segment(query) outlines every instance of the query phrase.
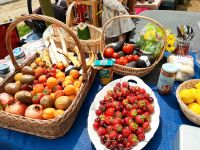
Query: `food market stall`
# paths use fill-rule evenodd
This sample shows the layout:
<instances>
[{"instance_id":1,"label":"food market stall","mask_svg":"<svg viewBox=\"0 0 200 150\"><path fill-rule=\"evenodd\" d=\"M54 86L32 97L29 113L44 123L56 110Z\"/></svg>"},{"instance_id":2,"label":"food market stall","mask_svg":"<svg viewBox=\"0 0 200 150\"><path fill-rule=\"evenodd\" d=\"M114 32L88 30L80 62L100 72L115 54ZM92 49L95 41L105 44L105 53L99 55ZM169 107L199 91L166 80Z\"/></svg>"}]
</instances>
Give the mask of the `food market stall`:
<instances>
[{"instance_id":1,"label":"food market stall","mask_svg":"<svg viewBox=\"0 0 200 150\"><path fill-rule=\"evenodd\" d=\"M69 132L62 137L57 139L51 140L46 139L10 130L1 128L0 131L0 147L7 149L36 149L40 150L45 149L51 150L52 149L58 149L62 150L69 149L76 149L89 150L95 149L88 136L87 123L88 114L90 106L94 99L96 95L103 87L100 82L100 81L97 75L93 84L78 114L77 118ZM152 139L147 144L144 149L162 149L170 149L168 150L174 149L175 140L178 129L181 124L186 124L196 126L186 118L180 109L179 105L176 98L176 90L180 82L175 82L171 93L166 96L159 94L156 87L160 71L161 65L166 62L166 57L157 65L156 69L146 76L141 79L152 89L155 94L157 98L160 109L160 117L159 126ZM173 29L175 25L176 26L183 24L188 24L192 26L197 35L199 31L197 23L199 20L200 15L198 13L180 12L170 12L179 19L172 19L172 17L165 19L166 13L171 13L167 11L161 11L159 14L159 11L147 11L140 14L146 16L150 16L158 21L165 26L167 26ZM199 64L195 62L195 74L194 78L199 78ZM198 42L199 36L195 36L194 43L194 47L197 48L200 46ZM114 74L114 79L121 78ZM190 17L191 22L187 23Z\"/></svg>"}]
</instances>

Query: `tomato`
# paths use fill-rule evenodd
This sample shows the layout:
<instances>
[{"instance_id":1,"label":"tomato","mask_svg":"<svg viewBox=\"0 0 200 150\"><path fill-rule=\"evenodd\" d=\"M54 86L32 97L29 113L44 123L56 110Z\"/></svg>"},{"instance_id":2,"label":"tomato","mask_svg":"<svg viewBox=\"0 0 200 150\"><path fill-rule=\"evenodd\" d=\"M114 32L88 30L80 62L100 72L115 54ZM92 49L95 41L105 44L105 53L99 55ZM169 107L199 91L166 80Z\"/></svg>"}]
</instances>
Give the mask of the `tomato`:
<instances>
[{"instance_id":1,"label":"tomato","mask_svg":"<svg viewBox=\"0 0 200 150\"><path fill-rule=\"evenodd\" d=\"M121 60L121 65L125 65L128 64L128 59L126 57L122 57L120 58Z\"/></svg>"},{"instance_id":2,"label":"tomato","mask_svg":"<svg viewBox=\"0 0 200 150\"><path fill-rule=\"evenodd\" d=\"M116 62L114 63L121 65L122 63L122 59L116 59Z\"/></svg>"},{"instance_id":3,"label":"tomato","mask_svg":"<svg viewBox=\"0 0 200 150\"><path fill-rule=\"evenodd\" d=\"M118 53L114 52L112 56L112 58L118 59L119 57L120 59L120 55Z\"/></svg>"},{"instance_id":4,"label":"tomato","mask_svg":"<svg viewBox=\"0 0 200 150\"><path fill-rule=\"evenodd\" d=\"M39 104L42 97L44 96L43 93L36 93L38 94L34 94L32 100L33 103L35 104Z\"/></svg>"},{"instance_id":5,"label":"tomato","mask_svg":"<svg viewBox=\"0 0 200 150\"><path fill-rule=\"evenodd\" d=\"M135 44L125 44L123 47L123 52L127 54L131 54L132 53L135 46L133 45Z\"/></svg>"},{"instance_id":6,"label":"tomato","mask_svg":"<svg viewBox=\"0 0 200 150\"><path fill-rule=\"evenodd\" d=\"M134 61L133 60L133 56L135 55L127 55L127 58L128 62Z\"/></svg>"},{"instance_id":7,"label":"tomato","mask_svg":"<svg viewBox=\"0 0 200 150\"><path fill-rule=\"evenodd\" d=\"M139 56L137 55L133 55L133 61L135 61L139 60Z\"/></svg>"},{"instance_id":8,"label":"tomato","mask_svg":"<svg viewBox=\"0 0 200 150\"><path fill-rule=\"evenodd\" d=\"M112 57L114 53L114 49L109 47L110 48L106 48L103 53L103 56L106 58L112 58Z\"/></svg>"}]
</instances>

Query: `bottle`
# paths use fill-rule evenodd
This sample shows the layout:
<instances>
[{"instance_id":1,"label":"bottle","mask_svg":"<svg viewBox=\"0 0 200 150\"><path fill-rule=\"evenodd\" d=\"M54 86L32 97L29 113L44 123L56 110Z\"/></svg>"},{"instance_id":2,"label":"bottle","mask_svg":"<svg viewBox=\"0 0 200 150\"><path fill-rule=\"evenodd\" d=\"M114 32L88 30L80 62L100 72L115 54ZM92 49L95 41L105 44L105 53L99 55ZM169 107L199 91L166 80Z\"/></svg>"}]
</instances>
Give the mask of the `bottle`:
<instances>
[{"instance_id":1,"label":"bottle","mask_svg":"<svg viewBox=\"0 0 200 150\"><path fill-rule=\"evenodd\" d=\"M157 88L159 93L165 95L169 94L171 91L171 87L172 89L176 76L176 72L177 74L178 69L176 65L171 63L167 63L163 64L161 69L160 74L158 81Z\"/></svg>"}]
</instances>

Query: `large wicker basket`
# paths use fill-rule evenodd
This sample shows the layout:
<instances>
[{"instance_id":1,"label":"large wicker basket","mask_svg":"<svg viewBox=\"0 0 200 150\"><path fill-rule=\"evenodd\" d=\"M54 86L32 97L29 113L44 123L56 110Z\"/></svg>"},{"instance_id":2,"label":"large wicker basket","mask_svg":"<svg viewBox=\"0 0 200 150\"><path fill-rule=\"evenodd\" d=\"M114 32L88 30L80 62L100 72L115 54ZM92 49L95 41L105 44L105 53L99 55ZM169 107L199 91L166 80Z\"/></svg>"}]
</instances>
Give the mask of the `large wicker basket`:
<instances>
[{"instance_id":1,"label":"large wicker basket","mask_svg":"<svg viewBox=\"0 0 200 150\"><path fill-rule=\"evenodd\" d=\"M87 24L89 28L91 38L88 40L80 40L81 43L83 47L83 50L89 52L87 53L92 52L93 52L97 54L99 52L100 48L100 44L101 30L102 32L101 28L99 28L93 25L89 24ZM72 26L73 22L72 14L73 10L74 5L75 7L76 2L74 2L70 4L66 13L66 24L73 29L73 30L76 35L76 28ZM74 40L70 39L72 38L70 37L67 38L67 42L69 45L73 45L74 44Z\"/></svg>"},{"instance_id":2,"label":"large wicker basket","mask_svg":"<svg viewBox=\"0 0 200 150\"><path fill-rule=\"evenodd\" d=\"M118 16L114 17L107 21L103 27L101 37L101 43L100 43L102 58L103 56L103 52L107 45L105 43L105 32L108 26L113 20L123 18L141 19L143 19L151 22L158 26L163 32L163 40L164 44L160 53L159 57L157 57L155 61L151 66L144 68L136 68L124 66L117 64L114 65L113 69L116 74L124 76L125 75L134 75L140 77L142 77L150 73L156 66L163 57L164 55L166 43L166 33L164 28L161 24L154 20L150 18L144 16L132 15L121 15L123 16Z\"/></svg>"},{"instance_id":3,"label":"large wicker basket","mask_svg":"<svg viewBox=\"0 0 200 150\"><path fill-rule=\"evenodd\" d=\"M19 18L16 19L9 27L7 31L6 38L7 49L8 49L12 62L15 68L15 72L12 75L5 79L5 81L1 84L0 88L0 92L4 92L4 87L7 83L12 82L15 80L13 78L16 73L20 72L20 71L22 67L18 65L13 55L11 43L11 37L13 29L15 28L17 24L28 19L42 20L48 22L55 24L61 27L73 38L79 49L80 50L82 67L83 71L83 75L84 83L81 87L75 98L72 103L66 111L62 115L50 120L41 120L33 119L22 116L11 114L4 111L0 111L0 127L22 132L46 138L53 139L63 136L71 127L76 118L76 117L81 106L84 100L86 95L90 88L94 79L96 73L95 69L94 71L91 67L88 68L86 67L85 56L84 52L83 52L81 44L77 37L70 28L63 23L51 17L44 16L40 15L30 15L26 16L23 16ZM26 65L30 65L37 57L37 55L35 55L27 61L23 66Z\"/></svg>"},{"instance_id":4,"label":"large wicker basket","mask_svg":"<svg viewBox=\"0 0 200 150\"><path fill-rule=\"evenodd\" d=\"M200 115L198 115L190 110L185 103L181 100L179 95L180 91L184 89L195 88L195 84L199 83L200 81L200 79L192 79L187 81L186 81L179 85L176 91L176 96L181 109L185 116L191 121L195 124L200 125Z\"/></svg>"}]
</instances>

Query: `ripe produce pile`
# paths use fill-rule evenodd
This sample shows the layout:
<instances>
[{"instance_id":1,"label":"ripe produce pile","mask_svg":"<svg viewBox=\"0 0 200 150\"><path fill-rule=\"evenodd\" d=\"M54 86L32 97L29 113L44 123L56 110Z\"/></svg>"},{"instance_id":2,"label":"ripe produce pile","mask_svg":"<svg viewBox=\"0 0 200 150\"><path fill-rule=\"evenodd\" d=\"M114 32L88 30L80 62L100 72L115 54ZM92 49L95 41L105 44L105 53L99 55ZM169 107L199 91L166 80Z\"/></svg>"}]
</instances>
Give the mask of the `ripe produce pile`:
<instances>
[{"instance_id":1,"label":"ripe produce pile","mask_svg":"<svg viewBox=\"0 0 200 150\"><path fill-rule=\"evenodd\" d=\"M65 71L66 68L62 62L58 62L50 67L45 64L39 56L31 66L24 66L19 74L18 72L14 77L15 82L9 83L5 86L5 92L0 94L0 109L10 113L19 115L35 119L52 119L58 116L63 114L64 112L70 105L76 96L82 84L82 77L79 72L75 69L71 68L70 70Z\"/></svg>"},{"instance_id":2,"label":"ripe produce pile","mask_svg":"<svg viewBox=\"0 0 200 150\"><path fill-rule=\"evenodd\" d=\"M195 88L184 89L180 91L179 95L181 100L187 105L190 110L199 115L200 115L200 83L196 83L198 84L195 84Z\"/></svg>"},{"instance_id":3,"label":"ripe produce pile","mask_svg":"<svg viewBox=\"0 0 200 150\"><path fill-rule=\"evenodd\" d=\"M107 93L103 100L100 101L99 107L96 111L96 117L93 123L93 127L96 131L100 138L101 143L105 145L109 149L130 149L137 145L139 141L145 140L145 132L147 132L151 129L150 124L151 120L151 116L154 112L154 108L153 104L154 100L144 89L136 85L131 87L128 82L123 82L122 84L118 82L112 90L107 91Z\"/></svg>"},{"instance_id":4,"label":"ripe produce pile","mask_svg":"<svg viewBox=\"0 0 200 150\"><path fill-rule=\"evenodd\" d=\"M136 44L125 43L121 41L114 43L112 43L105 48L103 52L104 59L105 58L113 59L117 60L114 62L119 65L127 66L128 67L143 68L148 67L154 63L155 59L149 54L148 55L143 53L139 46L136 46Z\"/></svg>"}]
</instances>

